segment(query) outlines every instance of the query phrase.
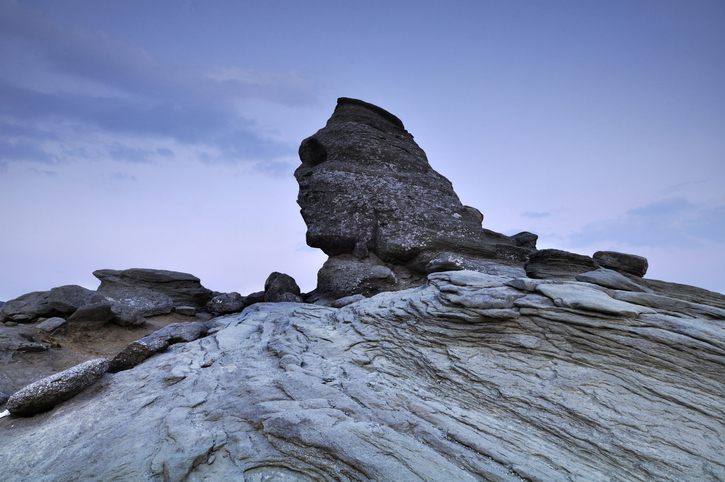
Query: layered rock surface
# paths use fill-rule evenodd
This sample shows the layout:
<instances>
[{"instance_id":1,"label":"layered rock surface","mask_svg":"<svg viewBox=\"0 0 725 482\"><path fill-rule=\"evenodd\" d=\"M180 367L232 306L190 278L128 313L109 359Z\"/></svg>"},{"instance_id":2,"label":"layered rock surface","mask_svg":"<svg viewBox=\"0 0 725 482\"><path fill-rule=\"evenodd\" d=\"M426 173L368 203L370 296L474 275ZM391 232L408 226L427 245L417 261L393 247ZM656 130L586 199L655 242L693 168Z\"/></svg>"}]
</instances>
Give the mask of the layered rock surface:
<instances>
[{"instance_id":1,"label":"layered rock surface","mask_svg":"<svg viewBox=\"0 0 725 482\"><path fill-rule=\"evenodd\" d=\"M721 480L725 478L725 387L722 377L725 360L725 310L710 306L702 317L668 297L654 298L648 293L613 290L589 283L494 276L468 271L432 273L424 287L380 294L339 309L297 303L257 304L240 314L219 318L210 336L187 344L175 345L128 371L109 375L74 399L32 419L1 419L0 464L18 480L261 480L554 480Z\"/></svg>"}]
</instances>

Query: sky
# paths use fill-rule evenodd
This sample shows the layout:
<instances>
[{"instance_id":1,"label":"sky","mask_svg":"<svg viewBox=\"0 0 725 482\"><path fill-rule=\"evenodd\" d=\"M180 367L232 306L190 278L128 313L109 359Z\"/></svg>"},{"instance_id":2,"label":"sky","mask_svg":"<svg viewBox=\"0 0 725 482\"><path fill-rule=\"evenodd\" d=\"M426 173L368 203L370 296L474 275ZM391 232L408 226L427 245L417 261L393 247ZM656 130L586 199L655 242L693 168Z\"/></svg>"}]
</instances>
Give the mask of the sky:
<instances>
[{"instance_id":1,"label":"sky","mask_svg":"<svg viewBox=\"0 0 725 482\"><path fill-rule=\"evenodd\" d=\"M96 269L156 268L192 273L210 290L246 294L260 290L273 270L291 274L305 291L312 290L326 255L305 245L305 226L296 203L298 187L293 177L300 142L324 126L341 96L372 102L399 117L427 154L431 166L451 181L462 202L484 212L484 227L510 235L527 230L539 235L538 248L557 248L588 255L603 249L646 256L650 266L646 277L693 285L725 294L725 20L725 2L719 0L421 1L276 1L0 0L0 301L70 283L97 289Z\"/></svg>"}]
</instances>

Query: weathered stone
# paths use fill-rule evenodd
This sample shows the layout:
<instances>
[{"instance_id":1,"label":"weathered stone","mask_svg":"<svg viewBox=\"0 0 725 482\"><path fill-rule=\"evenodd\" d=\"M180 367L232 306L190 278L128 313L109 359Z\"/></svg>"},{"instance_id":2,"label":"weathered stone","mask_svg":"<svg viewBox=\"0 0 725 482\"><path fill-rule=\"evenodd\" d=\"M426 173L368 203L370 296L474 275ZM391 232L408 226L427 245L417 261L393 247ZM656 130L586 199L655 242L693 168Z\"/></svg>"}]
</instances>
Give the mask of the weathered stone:
<instances>
[{"instance_id":1,"label":"weathered stone","mask_svg":"<svg viewBox=\"0 0 725 482\"><path fill-rule=\"evenodd\" d=\"M175 312L182 315L187 316L195 316L196 314L196 308L195 308L191 306L178 306L175 308Z\"/></svg>"},{"instance_id":2,"label":"weathered stone","mask_svg":"<svg viewBox=\"0 0 725 482\"><path fill-rule=\"evenodd\" d=\"M250 294L245 297L245 306L248 306L257 303L264 302L265 300L265 293L264 291L260 291L258 292L254 292Z\"/></svg>"},{"instance_id":3,"label":"weathered stone","mask_svg":"<svg viewBox=\"0 0 725 482\"><path fill-rule=\"evenodd\" d=\"M6 408L11 414L21 416L30 416L51 409L56 405L69 399L100 379L108 368L109 362L104 358L99 358L82 363L57 374L38 381L24 388L10 396L6 403Z\"/></svg>"},{"instance_id":4,"label":"weathered stone","mask_svg":"<svg viewBox=\"0 0 725 482\"><path fill-rule=\"evenodd\" d=\"M556 249L546 249L537 251L530 255L528 262L524 266L526 273L530 278L541 279L565 279L574 280L576 275L595 270L600 266L590 257Z\"/></svg>"},{"instance_id":5,"label":"weathered stone","mask_svg":"<svg viewBox=\"0 0 725 482\"><path fill-rule=\"evenodd\" d=\"M513 239L517 246L523 247L525 248L536 249L536 244L538 239L538 235L528 232L524 231L510 237Z\"/></svg>"},{"instance_id":6,"label":"weathered stone","mask_svg":"<svg viewBox=\"0 0 725 482\"><path fill-rule=\"evenodd\" d=\"M361 259L373 253L386 263L405 264L425 251L465 253L491 259L500 255L495 245L502 244L507 246L505 262L522 263L529 251L519 247L508 237L482 228L479 216L462 205L449 181L431 168L423 151L415 142L398 118L379 107L354 99L340 98L333 114L324 128L302 142L299 152L302 164L294 173L300 187L298 199L302 215L307 225L307 244L318 247L330 256L352 254Z\"/></svg>"},{"instance_id":7,"label":"weathered stone","mask_svg":"<svg viewBox=\"0 0 725 482\"><path fill-rule=\"evenodd\" d=\"M245 306L245 298L240 294L236 292L229 293L224 293L214 296L209 302L206 307L206 310L211 313L225 314L234 313L242 311Z\"/></svg>"},{"instance_id":8,"label":"weathered stone","mask_svg":"<svg viewBox=\"0 0 725 482\"><path fill-rule=\"evenodd\" d=\"M129 344L111 360L108 371L114 373L132 368L156 353L163 352L172 344L193 341L206 332L209 328L202 322L193 322L189 323L177 323L171 324L151 334Z\"/></svg>"},{"instance_id":9,"label":"weathered stone","mask_svg":"<svg viewBox=\"0 0 725 482\"><path fill-rule=\"evenodd\" d=\"M272 272L265 282L265 289L264 302L302 302L301 293L299 286L291 276L277 272Z\"/></svg>"},{"instance_id":10,"label":"weathered stone","mask_svg":"<svg viewBox=\"0 0 725 482\"><path fill-rule=\"evenodd\" d=\"M4 405L7 401L10 396L10 393L3 391L5 390L0 389L0 406Z\"/></svg>"},{"instance_id":11,"label":"weathered stone","mask_svg":"<svg viewBox=\"0 0 725 482\"><path fill-rule=\"evenodd\" d=\"M722 367L725 362L725 326L707 319L669 315L654 308L637 313L641 306L612 299L606 292L588 283L538 281L458 271L430 274L428 284L411 290L381 293L337 310L310 304L265 304L247 308L243 313L217 319L212 335L157 355L130 371L116 374L93 394L68 401L65 409L33 420L1 419L0 465L21 480L35 480L50 472L58 480L286 480L501 480L725 480L724 441L716 434L725 433ZM99 440L111 436L114 440L98 455ZM648 293L615 292L642 298ZM138 450L140 440L150 450Z\"/></svg>"},{"instance_id":12,"label":"weathered stone","mask_svg":"<svg viewBox=\"0 0 725 482\"><path fill-rule=\"evenodd\" d=\"M134 306L119 302L119 301L111 299L109 300L111 307L112 318L109 320L120 326L138 326L143 325L146 321L145 319Z\"/></svg>"},{"instance_id":13,"label":"weathered stone","mask_svg":"<svg viewBox=\"0 0 725 482\"><path fill-rule=\"evenodd\" d=\"M401 289L393 271L372 254L361 260L352 255L342 255L330 257L318 272L316 293L330 299L337 299L357 294L371 296L380 292ZM424 281L421 278L419 285Z\"/></svg>"},{"instance_id":14,"label":"weathered stone","mask_svg":"<svg viewBox=\"0 0 725 482\"><path fill-rule=\"evenodd\" d=\"M138 312L140 316L147 317L171 313L174 309L174 302L169 295L146 288L136 287L122 287L115 290L112 297L125 305L135 308Z\"/></svg>"},{"instance_id":15,"label":"weathered stone","mask_svg":"<svg viewBox=\"0 0 725 482\"><path fill-rule=\"evenodd\" d=\"M58 317L52 317L38 324L36 327L39 330L47 332L51 332L55 330L63 325L67 322L64 318Z\"/></svg>"},{"instance_id":16,"label":"weathered stone","mask_svg":"<svg viewBox=\"0 0 725 482\"><path fill-rule=\"evenodd\" d=\"M603 268L599 268L599 269L580 274L575 276L576 280L596 284L601 286L618 290L623 290L637 292L645 292L648 290L635 283L628 278L616 271Z\"/></svg>"},{"instance_id":17,"label":"weathered stone","mask_svg":"<svg viewBox=\"0 0 725 482\"><path fill-rule=\"evenodd\" d=\"M50 317L60 313L50 305L48 298L50 293L47 291L39 291L25 294L15 299L5 302L1 310L4 317L15 322L24 323L32 322L41 317Z\"/></svg>"},{"instance_id":18,"label":"weathered stone","mask_svg":"<svg viewBox=\"0 0 725 482\"><path fill-rule=\"evenodd\" d=\"M357 302L366 299L365 295L359 294L348 296L332 301L330 304L331 307L336 308L340 308Z\"/></svg>"},{"instance_id":19,"label":"weathered stone","mask_svg":"<svg viewBox=\"0 0 725 482\"><path fill-rule=\"evenodd\" d=\"M199 278L189 274L172 271L149 269L139 269L135 268L121 271L107 269L94 271L93 275L102 281L98 289L99 292L115 297L117 291L123 288L144 288L168 295L173 301L176 306L193 306L197 308L203 308L212 297L213 293L201 285Z\"/></svg>"},{"instance_id":20,"label":"weathered stone","mask_svg":"<svg viewBox=\"0 0 725 482\"><path fill-rule=\"evenodd\" d=\"M92 330L101 326L115 318L112 308L112 302L108 300L101 301L87 304L79 308L71 315L67 318L67 322L63 329L82 330Z\"/></svg>"},{"instance_id":21,"label":"weathered stone","mask_svg":"<svg viewBox=\"0 0 725 482\"><path fill-rule=\"evenodd\" d=\"M56 310L66 316L71 314L84 305L102 301L106 298L103 295L95 291L90 290L77 285L64 285L50 290L48 297L49 304Z\"/></svg>"},{"instance_id":22,"label":"weathered stone","mask_svg":"<svg viewBox=\"0 0 725 482\"><path fill-rule=\"evenodd\" d=\"M645 275L648 269L648 263L647 259L641 256L609 251L599 251L593 254L593 259L600 265L605 268L641 277Z\"/></svg>"}]
</instances>

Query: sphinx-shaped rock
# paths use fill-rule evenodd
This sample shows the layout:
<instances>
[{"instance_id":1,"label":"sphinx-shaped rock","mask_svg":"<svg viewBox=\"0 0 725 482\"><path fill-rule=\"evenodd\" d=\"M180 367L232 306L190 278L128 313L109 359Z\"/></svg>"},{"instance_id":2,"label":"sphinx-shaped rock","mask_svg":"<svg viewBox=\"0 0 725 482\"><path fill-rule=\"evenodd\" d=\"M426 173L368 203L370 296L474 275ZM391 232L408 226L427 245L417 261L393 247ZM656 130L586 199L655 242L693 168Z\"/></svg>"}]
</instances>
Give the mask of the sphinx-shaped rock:
<instances>
[{"instance_id":1,"label":"sphinx-shaped rock","mask_svg":"<svg viewBox=\"0 0 725 482\"><path fill-rule=\"evenodd\" d=\"M386 278L375 292L388 290L393 285L398 289L422 283L425 274L441 270L438 260L443 256L463 256L468 260L457 269L477 269L471 259L496 260L498 264L521 266L533 248L504 235L481 228L482 213L461 203L450 182L429 165L426 155L397 117L378 107L359 100L340 98L333 114L324 128L302 142L299 153L302 164L294 173L299 185L298 203L307 226L307 244L321 249L330 256L352 255L361 260L372 254L394 272L393 265L404 266L414 273L405 284ZM366 264L356 267L344 258L335 263L369 278ZM370 291L368 283L361 283L362 290L341 293L345 296Z\"/></svg>"}]
</instances>

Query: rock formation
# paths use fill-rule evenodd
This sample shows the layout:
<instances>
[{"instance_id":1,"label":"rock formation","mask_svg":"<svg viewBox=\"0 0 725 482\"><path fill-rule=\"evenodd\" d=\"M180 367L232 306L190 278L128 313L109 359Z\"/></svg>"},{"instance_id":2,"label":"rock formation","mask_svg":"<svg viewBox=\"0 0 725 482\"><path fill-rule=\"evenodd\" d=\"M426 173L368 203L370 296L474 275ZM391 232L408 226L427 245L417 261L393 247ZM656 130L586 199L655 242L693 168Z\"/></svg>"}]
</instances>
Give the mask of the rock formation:
<instances>
[{"instance_id":1,"label":"rock formation","mask_svg":"<svg viewBox=\"0 0 725 482\"><path fill-rule=\"evenodd\" d=\"M535 251L536 235L526 232L509 238L483 229L476 209L461 206L446 179L435 173L398 118L370 104L342 98L328 125L301 145L300 204L309 229L307 240L330 256L318 275L318 288L305 296L290 276L274 272L265 283L265 291L248 295L203 293L191 278L194 301L217 313L246 306L245 311L211 319L172 324L118 346L108 373L73 398L41 407L48 412L10 410L16 414L0 417L0 465L7 480L296 481L480 481L534 481L725 480L725 296L694 287L643 278L648 261L635 255L600 251L591 257L555 250ZM50 306L47 294L34 293L11 305L5 318L18 333L0 339L0 356L4 345L46 350L26 356L51 354L51 340L35 339L27 320L63 311L60 305ZM139 327L105 324L112 337L148 329L154 319ZM16 408L14 395L0 375L0 403ZM57 319L35 333L54 333L73 323L70 317ZM102 274L119 288L120 272ZM178 294L167 293L179 308Z\"/></svg>"},{"instance_id":2,"label":"rock formation","mask_svg":"<svg viewBox=\"0 0 725 482\"><path fill-rule=\"evenodd\" d=\"M397 117L378 107L358 100L341 98L326 126L302 142L299 153L302 164L294 173L299 185L298 203L307 226L307 243L331 256L334 267L328 266L319 273L319 294L335 297L364 293L368 294L422 284L427 273L448 269L484 269L495 264L500 272L500 265L522 266L532 247L521 247L514 239L482 228L480 211L462 205L448 180L431 168L425 154ZM380 278L378 266L387 267L393 274ZM441 259L448 260L454 258L456 267L441 267ZM341 280L340 273L349 273L350 280Z\"/></svg>"}]
</instances>

